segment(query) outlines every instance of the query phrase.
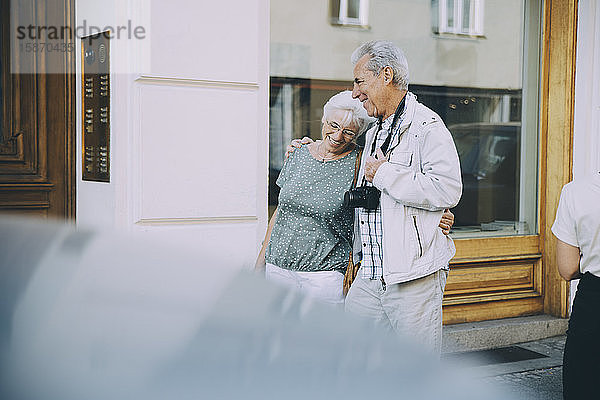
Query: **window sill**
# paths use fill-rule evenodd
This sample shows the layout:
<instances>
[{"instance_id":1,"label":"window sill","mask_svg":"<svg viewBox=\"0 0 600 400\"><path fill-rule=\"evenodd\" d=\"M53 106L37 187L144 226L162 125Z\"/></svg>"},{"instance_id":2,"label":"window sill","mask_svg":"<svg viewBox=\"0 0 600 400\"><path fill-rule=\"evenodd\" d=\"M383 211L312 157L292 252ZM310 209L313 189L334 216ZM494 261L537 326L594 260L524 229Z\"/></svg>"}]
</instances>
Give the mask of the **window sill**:
<instances>
[{"instance_id":1,"label":"window sill","mask_svg":"<svg viewBox=\"0 0 600 400\"><path fill-rule=\"evenodd\" d=\"M464 40L472 41L475 40L487 39L487 38L484 34L480 34L476 35L476 34L453 33L434 32L433 33L433 37L441 39Z\"/></svg>"},{"instance_id":2,"label":"window sill","mask_svg":"<svg viewBox=\"0 0 600 400\"><path fill-rule=\"evenodd\" d=\"M363 30L369 30L371 29L370 25L366 24L363 24L357 21L358 22L348 21L342 21L338 19L332 19L329 21L331 25L338 27L353 28L357 28Z\"/></svg>"}]
</instances>

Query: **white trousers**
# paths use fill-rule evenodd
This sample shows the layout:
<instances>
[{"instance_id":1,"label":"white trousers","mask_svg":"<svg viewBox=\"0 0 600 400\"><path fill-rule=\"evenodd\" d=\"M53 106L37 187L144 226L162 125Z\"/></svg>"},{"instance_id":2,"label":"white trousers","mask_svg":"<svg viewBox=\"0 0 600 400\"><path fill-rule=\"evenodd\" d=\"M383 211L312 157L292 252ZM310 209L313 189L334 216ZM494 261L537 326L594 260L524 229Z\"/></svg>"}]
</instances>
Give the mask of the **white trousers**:
<instances>
[{"instance_id":1,"label":"white trousers","mask_svg":"<svg viewBox=\"0 0 600 400\"><path fill-rule=\"evenodd\" d=\"M281 268L272 264L267 263L265 275L267 279L278 284L297 290L309 297L332 304L341 305L345 302L342 289L344 275L337 271L320 271L316 272L298 271L294 271Z\"/></svg>"},{"instance_id":2,"label":"white trousers","mask_svg":"<svg viewBox=\"0 0 600 400\"><path fill-rule=\"evenodd\" d=\"M384 289L380 280L372 280L362 277L362 271L359 272L348 293L345 304L346 311L372 319L376 324L388 329L392 329L401 336L411 338L424 345L430 350L439 354L441 350L442 316L442 300L448 272L442 269L427 276L410 281L397 284L389 285Z\"/></svg>"}]
</instances>

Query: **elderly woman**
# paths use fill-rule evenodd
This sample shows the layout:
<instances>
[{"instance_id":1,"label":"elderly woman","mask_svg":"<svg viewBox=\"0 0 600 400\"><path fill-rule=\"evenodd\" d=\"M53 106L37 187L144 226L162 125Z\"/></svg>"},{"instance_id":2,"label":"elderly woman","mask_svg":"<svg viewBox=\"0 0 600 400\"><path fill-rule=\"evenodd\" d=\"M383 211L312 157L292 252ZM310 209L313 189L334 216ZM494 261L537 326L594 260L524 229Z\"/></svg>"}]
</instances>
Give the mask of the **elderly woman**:
<instances>
[{"instance_id":1,"label":"elderly woman","mask_svg":"<svg viewBox=\"0 0 600 400\"><path fill-rule=\"evenodd\" d=\"M277 181L280 187L279 204L271 220L267 234L257 261L258 269L266 262L266 278L298 289L309 295L331 303L343 304L344 299L342 292L343 274L348 262L353 226L353 209L343 207L344 194L352 184L358 153L355 139L364 132L372 121L358 100L353 99L350 90L335 94L325 105L322 123L322 139L293 152L285 162Z\"/></svg>"},{"instance_id":2,"label":"elderly woman","mask_svg":"<svg viewBox=\"0 0 600 400\"><path fill-rule=\"evenodd\" d=\"M375 119L368 116L360 101L352 98L350 90L335 94L325 105L322 121L322 139L301 147L289 155L276 182L281 189L279 196L279 204L269 224L268 230L256 263L256 268L260 270L264 268L267 279L301 291L311 297L335 304L344 304L343 281L351 246L355 209L343 206L344 193L352 186L359 151L355 141Z\"/></svg>"}]
</instances>

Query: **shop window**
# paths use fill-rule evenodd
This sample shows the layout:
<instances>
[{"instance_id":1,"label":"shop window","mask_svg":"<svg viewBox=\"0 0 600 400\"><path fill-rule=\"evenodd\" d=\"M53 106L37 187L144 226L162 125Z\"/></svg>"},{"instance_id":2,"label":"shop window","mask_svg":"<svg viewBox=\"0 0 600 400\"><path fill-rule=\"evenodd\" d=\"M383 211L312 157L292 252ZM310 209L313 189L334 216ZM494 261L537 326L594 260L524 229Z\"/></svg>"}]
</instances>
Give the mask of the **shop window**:
<instances>
[{"instance_id":1,"label":"shop window","mask_svg":"<svg viewBox=\"0 0 600 400\"><path fill-rule=\"evenodd\" d=\"M432 27L434 32L440 34L446 34L476 36L483 36L483 30L484 0L432 0Z\"/></svg>"},{"instance_id":2,"label":"shop window","mask_svg":"<svg viewBox=\"0 0 600 400\"><path fill-rule=\"evenodd\" d=\"M337 25L360 26L368 26L368 10L369 0L330 0L330 20L332 24Z\"/></svg>"},{"instance_id":3,"label":"shop window","mask_svg":"<svg viewBox=\"0 0 600 400\"><path fill-rule=\"evenodd\" d=\"M461 201L453 210L457 218L452 235L456 238L533 235L538 234L538 144L540 37L540 20L526 15L527 10L537 8L521 0L490 3L486 41L463 40L451 43L452 47L444 46L427 30L415 30L408 24L377 27L379 36L393 41L403 48L408 59L410 74L409 90L416 94L420 101L440 115L452 134L459 154L464 189ZM352 30L331 30L327 23L315 23L319 16L308 13L292 23L279 18L272 18L271 37L276 46L271 46L270 153L270 209L276 207L278 190L275 181L283 162L285 148L292 138L307 136L320 140L322 108L328 98L339 91L352 88L352 66L349 60L352 50L370 38L357 37ZM461 34L477 32L482 35L483 1L471 0L438 1L437 6L442 5L446 16L451 14L450 25ZM371 0L371 18L395 14L411 15L415 18L427 19L429 8L411 0L388 2ZM281 2L271 2L272 13L284 15L287 9ZM307 25L311 25L312 35L296 35ZM287 56L301 51L304 56L295 58Z\"/></svg>"},{"instance_id":4,"label":"shop window","mask_svg":"<svg viewBox=\"0 0 600 400\"><path fill-rule=\"evenodd\" d=\"M523 233L531 232L531 222L521 221L519 217L520 199L520 184L519 157L521 150L521 133L522 90L488 89L411 85L410 89L424 103L439 114L452 132L460 159L464 189L461 202L453 210L457 221L454 234L462 235L477 232L484 235ZM283 163L285 148L292 139L307 136L315 140L320 139L320 124L322 113L322 106L333 94L351 87L351 82L339 82L271 77L270 130L270 173L269 202L273 209L277 205L278 188L275 182Z\"/></svg>"}]
</instances>

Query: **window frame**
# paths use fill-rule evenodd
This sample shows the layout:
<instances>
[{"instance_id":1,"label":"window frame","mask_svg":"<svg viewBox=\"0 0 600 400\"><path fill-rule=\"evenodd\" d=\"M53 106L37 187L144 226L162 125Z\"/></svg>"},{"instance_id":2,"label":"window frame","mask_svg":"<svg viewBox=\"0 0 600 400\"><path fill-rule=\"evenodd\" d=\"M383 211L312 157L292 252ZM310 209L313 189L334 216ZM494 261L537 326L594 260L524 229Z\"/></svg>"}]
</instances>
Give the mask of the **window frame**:
<instances>
[{"instance_id":1,"label":"window frame","mask_svg":"<svg viewBox=\"0 0 600 400\"><path fill-rule=\"evenodd\" d=\"M557 272L555 256L556 242L551 230L562 186L572 179L572 149L574 116L575 66L577 19L577 0L567 0L558 4L544 0L542 9L543 25L540 42L541 55L539 119L538 198L538 235L483 238L455 239L456 254L451 263L454 267L463 266L469 268L478 264L493 266L521 259L534 264L533 271L534 288L513 293L509 296L488 296L485 300L468 311L469 315L464 317L468 309L459 302L455 305L450 298L444 300L444 323L462 322L489 319L490 315L501 318L517 314L526 315L545 313L564 318L568 317L569 283L563 280ZM510 314L504 307L512 307Z\"/></svg>"},{"instance_id":2,"label":"window frame","mask_svg":"<svg viewBox=\"0 0 600 400\"><path fill-rule=\"evenodd\" d=\"M332 25L360 27L368 28L369 4L369 0L359 0L359 14L358 18L348 17L348 5L350 0L330 0L330 21ZM334 3L337 3L339 11L337 15L333 15L336 8Z\"/></svg>"},{"instance_id":3,"label":"window frame","mask_svg":"<svg viewBox=\"0 0 600 400\"><path fill-rule=\"evenodd\" d=\"M435 33L461 36L484 37L484 11L485 9L484 0L469 0L469 27L463 30L463 12L466 3L465 0L435 0L433 3L433 9L437 8L437 20L433 21L438 23L434 28ZM453 27L448 26L448 8L447 6L449 1L453 2Z\"/></svg>"}]
</instances>

